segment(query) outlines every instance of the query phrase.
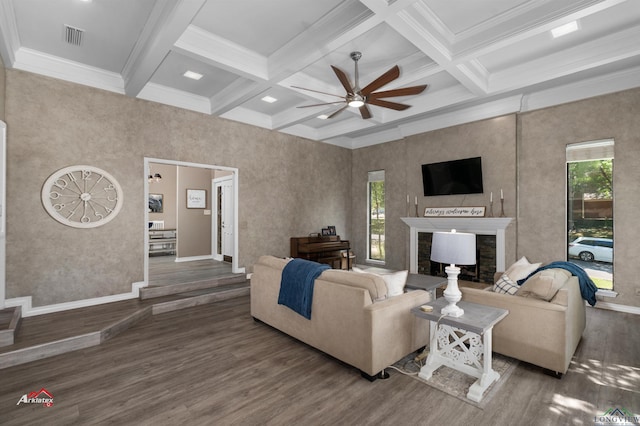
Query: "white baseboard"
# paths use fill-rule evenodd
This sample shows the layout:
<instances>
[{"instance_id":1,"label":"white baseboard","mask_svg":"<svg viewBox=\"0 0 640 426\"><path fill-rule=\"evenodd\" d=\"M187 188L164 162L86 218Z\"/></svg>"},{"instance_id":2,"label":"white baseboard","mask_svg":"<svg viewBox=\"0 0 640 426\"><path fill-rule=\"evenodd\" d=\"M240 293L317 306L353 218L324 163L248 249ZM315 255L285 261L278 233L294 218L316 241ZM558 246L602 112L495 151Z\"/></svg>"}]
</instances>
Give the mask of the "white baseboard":
<instances>
[{"instance_id":1,"label":"white baseboard","mask_svg":"<svg viewBox=\"0 0 640 426\"><path fill-rule=\"evenodd\" d=\"M7 299L4 304L8 307L12 307L21 306L22 310L22 317L27 317L58 312L108 303L138 298L140 289L147 285L143 282L137 282L132 284L132 291L128 293L117 294L108 296L80 300L36 307L32 307L32 297L30 296Z\"/></svg>"},{"instance_id":2,"label":"white baseboard","mask_svg":"<svg viewBox=\"0 0 640 426\"><path fill-rule=\"evenodd\" d=\"M186 262L204 260L214 260L214 257L211 255L207 255L203 256L199 256L183 257L179 257L181 258L176 257L175 262Z\"/></svg>"},{"instance_id":3,"label":"white baseboard","mask_svg":"<svg viewBox=\"0 0 640 426\"><path fill-rule=\"evenodd\" d=\"M640 315L640 307L631 306L612 303L598 300L596 303L595 308L605 309L614 311L618 312L629 313L633 314Z\"/></svg>"}]
</instances>

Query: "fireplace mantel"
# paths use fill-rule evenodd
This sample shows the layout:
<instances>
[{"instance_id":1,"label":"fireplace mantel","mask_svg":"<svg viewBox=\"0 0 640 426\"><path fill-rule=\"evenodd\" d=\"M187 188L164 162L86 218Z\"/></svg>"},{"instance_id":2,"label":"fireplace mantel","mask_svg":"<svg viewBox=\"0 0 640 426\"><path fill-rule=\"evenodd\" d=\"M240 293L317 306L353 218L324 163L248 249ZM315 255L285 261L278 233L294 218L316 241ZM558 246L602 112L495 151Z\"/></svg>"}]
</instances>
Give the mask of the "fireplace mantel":
<instances>
[{"instance_id":1,"label":"fireplace mantel","mask_svg":"<svg viewBox=\"0 0 640 426\"><path fill-rule=\"evenodd\" d=\"M430 233L455 229L461 232L468 232L481 235L496 235L496 271L504 271L506 266L505 231L508 226L512 221L512 218L505 217L489 218L484 217L480 218L468 217L463 218L457 217L450 217L446 218L438 217L406 217L401 219L410 227L410 273L417 273L418 263L418 233L422 232L426 233Z\"/></svg>"}]
</instances>

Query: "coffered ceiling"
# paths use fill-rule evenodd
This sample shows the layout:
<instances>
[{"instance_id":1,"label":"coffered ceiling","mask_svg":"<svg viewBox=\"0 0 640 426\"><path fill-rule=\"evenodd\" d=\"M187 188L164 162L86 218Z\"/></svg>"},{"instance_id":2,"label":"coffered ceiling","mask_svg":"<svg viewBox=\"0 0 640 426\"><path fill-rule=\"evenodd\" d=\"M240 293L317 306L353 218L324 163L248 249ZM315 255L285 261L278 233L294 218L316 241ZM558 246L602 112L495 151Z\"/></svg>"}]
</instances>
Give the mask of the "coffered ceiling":
<instances>
[{"instance_id":1,"label":"coffered ceiling","mask_svg":"<svg viewBox=\"0 0 640 426\"><path fill-rule=\"evenodd\" d=\"M0 0L0 53L6 67L24 70L299 136L351 148L372 145L439 128L515 112L521 112L640 86L640 1L634 0L192 0ZM397 64L401 75L380 90L427 84L428 88L420 94L387 99L412 106L403 112L371 105L371 118L363 120L357 108L349 107L329 120L317 117L334 113L340 104L303 108L299 106L339 101L346 92L330 65L336 66L354 80L353 51L363 52L359 65L359 80L365 85ZM551 30L575 20L579 30L554 39ZM182 76L188 70L203 75L198 81ZM270 104L261 99L267 95L278 100Z\"/></svg>"}]
</instances>

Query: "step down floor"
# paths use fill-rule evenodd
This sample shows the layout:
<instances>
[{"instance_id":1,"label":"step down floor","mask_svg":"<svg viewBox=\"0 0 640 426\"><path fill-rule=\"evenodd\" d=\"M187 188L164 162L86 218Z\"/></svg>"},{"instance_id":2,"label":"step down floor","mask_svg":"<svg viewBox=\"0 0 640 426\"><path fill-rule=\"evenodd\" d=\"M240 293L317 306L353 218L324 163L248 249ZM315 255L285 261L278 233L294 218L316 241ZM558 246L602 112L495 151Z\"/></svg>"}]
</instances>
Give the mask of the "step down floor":
<instances>
[{"instance_id":1,"label":"step down floor","mask_svg":"<svg viewBox=\"0 0 640 426\"><path fill-rule=\"evenodd\" d=\"M134 299L32 317L23 318L19 330L15 335L13 344L0 348L0 369L6 368L81 349L99 345L125 331L129 328L151 316L237 297L245 297L249 295L249 283L243 275L243 281L217 285L210 288L190 288L183 283L182 293L155 297L147 300Z\"/></svg>"}]
</instances>

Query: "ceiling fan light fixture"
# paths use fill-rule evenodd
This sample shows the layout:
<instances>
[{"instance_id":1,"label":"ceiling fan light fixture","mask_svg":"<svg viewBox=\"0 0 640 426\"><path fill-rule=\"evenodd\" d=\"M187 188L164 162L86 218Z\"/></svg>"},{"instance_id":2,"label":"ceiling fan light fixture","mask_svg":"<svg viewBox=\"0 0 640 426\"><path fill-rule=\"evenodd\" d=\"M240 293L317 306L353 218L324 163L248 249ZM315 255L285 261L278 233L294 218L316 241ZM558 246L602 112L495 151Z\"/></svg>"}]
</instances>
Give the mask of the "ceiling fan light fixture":
<instances>
[{"instance_id":1,"label":"ceiling fan light fixture","mask_svg":"<svg viewBox=\"0 0 640 426\"><path fill-rule=\"evenodd\" d=\"M365 104L364 101L356 99L352 100L347 104L351 107L358 108L364 105Z\"/></svg>"}]
</instances>

